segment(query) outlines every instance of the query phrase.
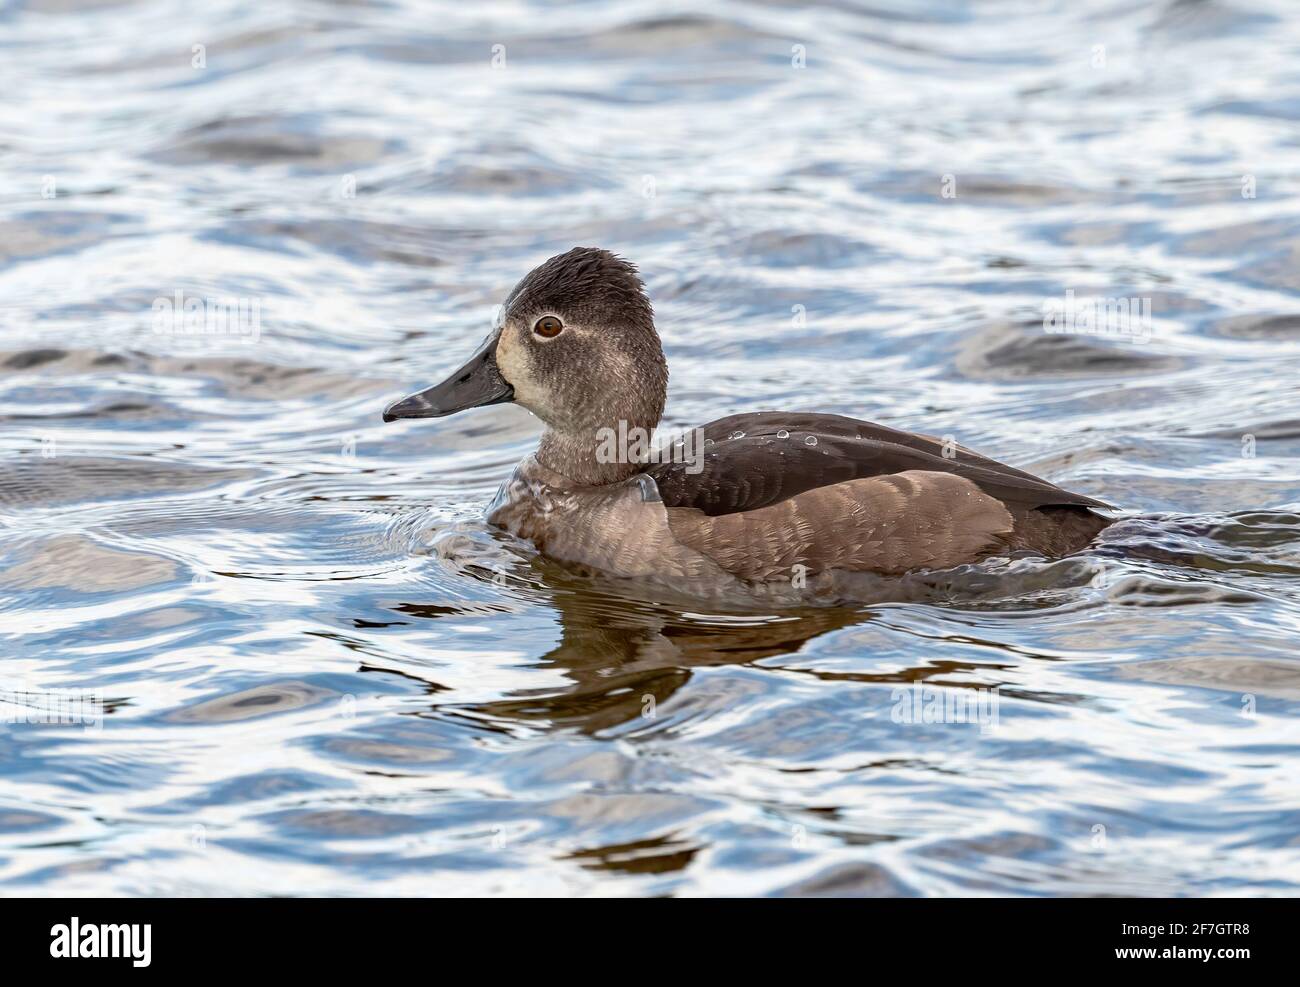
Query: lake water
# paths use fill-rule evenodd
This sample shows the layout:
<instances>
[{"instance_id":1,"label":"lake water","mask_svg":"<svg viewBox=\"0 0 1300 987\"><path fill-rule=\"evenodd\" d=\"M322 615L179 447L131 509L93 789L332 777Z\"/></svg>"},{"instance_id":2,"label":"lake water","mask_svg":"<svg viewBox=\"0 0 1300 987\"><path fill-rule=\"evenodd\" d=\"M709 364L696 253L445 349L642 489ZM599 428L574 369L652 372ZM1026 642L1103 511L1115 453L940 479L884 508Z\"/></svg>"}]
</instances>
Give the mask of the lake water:
<instances>
[{"instance_id":1,"label":"lake water","mask_svg":"<svg viewBox=\"0 0 1300 987\"><path fill-rule=\"evenodd\" d=\"M699 3L146 2L13 0L0 9L0 717L0 888L9 895L795 895L1296 895L1300 884L1300 9L1288 2ZM954 439L1122 507L1123 520L1078 558L987 563L858 607L725 611L569 573L483 525L483 507L539 434L534 418L506 405L434 422L381 423L385 403L440 379L478 344L510 286L538 261L577 244L614 248L643 268L672 370L668 425L682 428L736 412L786 408L843 413ZM1122 299L1094 321L1092 298Z\"/></svg>"}]
</instances>

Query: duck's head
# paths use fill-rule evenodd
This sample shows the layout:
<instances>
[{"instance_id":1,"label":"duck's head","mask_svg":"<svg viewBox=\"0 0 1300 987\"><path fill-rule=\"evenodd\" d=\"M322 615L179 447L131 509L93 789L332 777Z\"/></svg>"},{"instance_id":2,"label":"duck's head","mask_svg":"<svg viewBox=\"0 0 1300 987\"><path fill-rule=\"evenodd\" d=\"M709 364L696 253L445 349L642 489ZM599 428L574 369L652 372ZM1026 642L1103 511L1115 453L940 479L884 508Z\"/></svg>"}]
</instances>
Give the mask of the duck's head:
<instances>
[{"instance_id":1,"label":"duck's head","mask_svg":"<svg viewBox=\"0 0 1300 987\"><path fill-rule=\"evenodd\" d=\"M384 411L384 421L445 416L470 408L507 402L518 403L544 421L549 432L571 437L578 446L595 431L626 421L632 426L653 430L663 413L668 371L643 284L633 264L603 249L580 247L550 258L523 278L505 300L499 324L466 363L439 384L398 401Z\"/></svg>"}]
</instances>

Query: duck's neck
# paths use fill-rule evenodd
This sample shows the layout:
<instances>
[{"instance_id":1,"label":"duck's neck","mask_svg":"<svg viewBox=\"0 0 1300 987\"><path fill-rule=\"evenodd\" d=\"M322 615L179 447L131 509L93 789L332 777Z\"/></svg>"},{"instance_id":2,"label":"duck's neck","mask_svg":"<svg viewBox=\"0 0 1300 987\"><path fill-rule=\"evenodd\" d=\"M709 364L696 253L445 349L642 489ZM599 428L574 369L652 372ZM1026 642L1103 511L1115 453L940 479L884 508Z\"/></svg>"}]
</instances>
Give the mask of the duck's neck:
<instances>
[{"instance_id":1,"label":"duck's neck","mask_svg":"<svg viewBox=\"0 0 1300 987\"><path fill-rule=\"evenodd\" d=\"M636 457L641 453L635 441L637 433L628 428L621 431L615 427L563 431L550 427L542 435L535 457L541 465L582 486L599 486L619 482L639 472L644 466ZM644 435L653 435L652 426L642 426Z\"/></svg>"}]
</instances>

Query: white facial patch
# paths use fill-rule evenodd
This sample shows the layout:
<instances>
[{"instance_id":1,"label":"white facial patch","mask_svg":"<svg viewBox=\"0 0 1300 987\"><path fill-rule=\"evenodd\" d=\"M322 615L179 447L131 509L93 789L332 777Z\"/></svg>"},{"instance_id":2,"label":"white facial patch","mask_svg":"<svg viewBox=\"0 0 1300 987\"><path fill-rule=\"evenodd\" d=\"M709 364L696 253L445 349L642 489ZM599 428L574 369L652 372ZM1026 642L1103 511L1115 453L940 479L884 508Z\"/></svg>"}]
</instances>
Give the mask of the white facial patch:
<instances>
[{"instance_id":1,"label":"white facial patch","mask_svg":"<svg viewBox=\"0 0 1300 987\"><path fill-rule=\"evenodd\" d=\"M547 421L553 409L551 400L546 388L540 385L534 373L527 345L519 340L519 327L507 325L502 331L496 347L496 362L502 377L514 388L515 402Z\"/></svg>"}]
</instances>

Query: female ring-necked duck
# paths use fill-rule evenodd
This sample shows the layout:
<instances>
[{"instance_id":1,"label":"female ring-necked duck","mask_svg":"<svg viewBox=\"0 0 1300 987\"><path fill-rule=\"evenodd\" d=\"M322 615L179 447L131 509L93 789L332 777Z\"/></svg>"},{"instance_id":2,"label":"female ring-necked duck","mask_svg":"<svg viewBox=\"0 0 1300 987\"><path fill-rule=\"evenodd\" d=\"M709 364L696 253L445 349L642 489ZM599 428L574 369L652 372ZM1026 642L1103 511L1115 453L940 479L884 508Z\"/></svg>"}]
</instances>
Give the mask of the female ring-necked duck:
<instances>
[{"instance_id":1,"label":"female ring-necked duck","mask_svg":"<svg viewBox=\"0 0 1300 987\"><path fill-rule=\"evenodd\" d=\"M384 421L445 416L473 407L515 401L547 425L535 453L520 463L489 509L488 521L530 541L553 558L620 576L649 578L681 585L805 585L813 591L833 587L839 574L870 573L886 576L951 567L1019 551L1054 557L1080 550L1111 522L1090 510L1109 506L943 440L836 415L770 411L730 416L702 426L700 457L654 457L662 461L610 454L610 435L646 434L660 424L669 373L643 284L634 265L603 249L576 248L546 261L526 276L507 297L500 324L471 358L447 380L387 407Z\"/></svg>"}]
</instances>

